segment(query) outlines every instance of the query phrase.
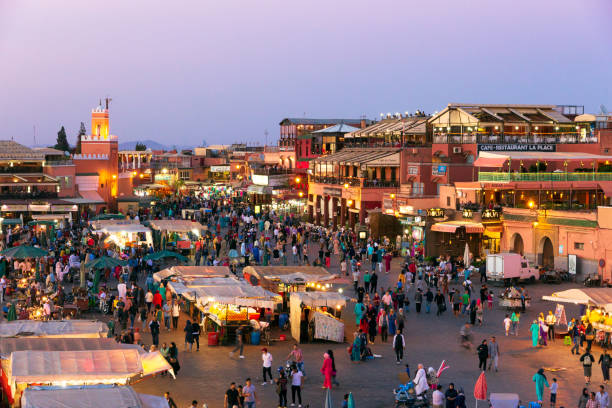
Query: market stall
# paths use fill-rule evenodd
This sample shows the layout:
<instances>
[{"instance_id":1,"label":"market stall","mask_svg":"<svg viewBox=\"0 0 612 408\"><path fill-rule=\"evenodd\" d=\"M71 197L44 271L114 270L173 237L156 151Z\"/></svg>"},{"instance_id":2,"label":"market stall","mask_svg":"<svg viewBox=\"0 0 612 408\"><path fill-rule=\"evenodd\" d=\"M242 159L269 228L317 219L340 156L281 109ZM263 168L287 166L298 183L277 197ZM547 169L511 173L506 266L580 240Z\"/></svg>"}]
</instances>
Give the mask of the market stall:
<instances>
[{"instance_id":1,"label":"market stall","mask_svg":"<svg viewBox=\"0 0 612 408\"><path fill-rule=\"evenodd\" d=\"M174 266L155 273L153 275L154 280L158 282L167 281L181 281L188 282L197 278L220 277L228 277L231 273L229 268L225 266L189 266L182 265L178 266Z\"/></svg>"},{"instance_id":2,"label":"market stall","mask_svg":"<svg viewBox=\"0 0 612 408\"><path fill-rule=\"evenodd\" d=\"M0 360L6 360L10 358L11 353L18 351L27 351L31 350L44 351L71 351L94 350L112 350L139 347L134 345L118 343L113 339L109 338L76 338L54 337L43 338L41 337L10 337L0 339Z\"/></svg>"},{"instance_id":3,"label":"market stall","mask_svg":"<svg viewBox=\"0 0 612 408\"><path fill-rule=\"evenodd\" d=\"M344 343L344 323L340 318L341 310L346 306L346 298L338 293L330 292L294 292L290 294L290 311L291 333L293 338L299 342L312 341L316 339Z\"/></svg>"},{"instance_id":4,"label":"market stall","mask_svg":"<svg viewBox=\"0 0 612 408\"><path fill-rule=\"evenodd\" d=\"M332 274L322 267L306 266L248 266L243 269L244 278L254 286L261 286L265 289L278 293L304 291L308 288L314 290L329 290L337 275Z\"/></svg>"},{"instance_id":5,"label":"market stall","mask_svg":"<svg viewBox=\"0 0 612 408\"><path fill-rule=\"evenodd\" d=\"M25 389L33 385L63 386L109 384L125 385L133 380L164 371L170 371L173 376L171 367L159 352L148 353L152 356L143 355L136 349L121 349L119 350L61 351L20 351L12 352L7 365L7 369L2 371L2 386L9 402L18 401Z\"/></svg>"},{"instance_id":6,"label":"market stall","mask_svg":"<svg viewBox=\"0 0 612 408\"><path fill-rule=\"evenodd\" d=\"M21 408L52 408L75 407L78 400L84 403L78 407L97 408L168 408L168 403L163 397L145 394L136 393L131 386L119 386L97 385L99 386L51 387L32 387L25 390L21 399Z\"/></svg>"},{"instance_id":7,"label":"market stall","mask_svg":"<svg viewBox=\"0 0 612 408\"><path fill-rule=\"evenodd\" d=\"M154 220L150 222L150 227L160 235L160 242L166 244L160 249L164 250L167 247L175 248L179 250L194 250L194 242L197 241L202 234L207 228L198 222L187 220Z\"/></svg>"},{"instance_id":8,"label":"market stall","mask_svg":"<svg viewBox=\"0 0 612 408\"><path fill-rule=\"evenodd\" d=\"M0 323L0 338L9 337L53 337L76 338L88 338L105 337L107 332L107 327L105 323L97 321L83 320L67 320L45 321L20 320Z\"/></svg>"},{"instance_id":9,"label":"market stall","mask_svg":"<svg viewBox=\"0 0 612 408\"><path fill-rule=\"evenodd\" d=\"M543 300L551 301L561 303L569 303L582 305L581 318L582 322L586 325L591 324L595 332L594 341L603 346L608 347L612 346L612 290L608 288L584 288L582 289L571 289L554 293L549 296L542 296ZM563 305L557 305L557 309L563 310Z\"/></svg>"},{"instance_id":10,"label":"market stall","mask_svg":"<svg viewBox=\"0 0 612 408\"><path fill-rule=\"evenodd\" d=\"M520 288L512 286L512 287L505 288L503 292L499 294L499 299L498 303L500 307L512 309L522 308L524 303L524 307L530 307L530 303L531 299L529 296L524 296Z\"/></svg>"},{"instance_id":11,"label":"market stall","mask_svg":"<svg viewBox=\"0 0 612 408\"><path fill-rule=\"evenodd\" d=\"M153 244L151 230L138 222L131 220L99 220L90 222L95 232L100 235L104 234L108 235L104 240L105 243L113 243L122 249L128 247L144 245L148 246Z\"/></svg>"}]
</instances>

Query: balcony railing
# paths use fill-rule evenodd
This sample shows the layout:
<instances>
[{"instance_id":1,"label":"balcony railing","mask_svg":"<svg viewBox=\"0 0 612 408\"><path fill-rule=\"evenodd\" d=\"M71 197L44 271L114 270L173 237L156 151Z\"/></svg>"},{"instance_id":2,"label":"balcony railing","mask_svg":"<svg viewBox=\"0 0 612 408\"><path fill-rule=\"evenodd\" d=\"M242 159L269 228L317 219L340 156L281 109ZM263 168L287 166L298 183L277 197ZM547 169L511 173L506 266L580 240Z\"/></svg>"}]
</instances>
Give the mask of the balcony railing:
<instances>
[{"instance_id":1,"label":"balcony railing","mask_svg":"<svg viewBox=\"0 0 612 408\"><path fill-rule=\"evenodd\" d=\"M66 160L46 160L44 164L45 167L50 166L63 166L72 165L74 164L72 160L68 159Z\"/></svg>"},{"instance_id":2,"label":"balcony railing","mask_svg":"<svg viewBox=\"0 0 612 408\"><path fill-rule=\"evenodd\" d=\"M513 173L491 172L479 172L478 179L481 182L499 182L522 181L612 181L612 173L606 172L553 172L525 173Z\"/></svg>"},{"instance_id":3,"label":"balcony railing","mask_svg":"<svg viewBox=\"0 0 612 408\"><path fill-rule=\"evenodd\" d=\"M2 166L4 167L0 167L0 174L25 174L42 173L43 171L42 166L40 167L25 167L15 166L11 167L7 166L6 167Z\"/></svg>"},{"instance_id":4,"label":"balcony railing","mask_svg":"<svg viewBox=\"0 0 612 408\"><path fill-rule=\"evenodd\" d=\"M30 193L24 192L16 192L0 193L0 200L15 199L26 199L30 200L35 199L58 198L58 192L40 192L34 192Z\"/></svg>"},{"instance_id":5,"label":"balcony railing","mask_svg":"<svg viewBox=\"0 0 612 408\"><path fill-rule=\"evenodd\" d=\"M529 144L531 143L536 144L540 143L549 144L573 144L598 143L598 137L591 135L584 137L574 133L544 134L540 133L524 134L518 134L490 135L471 133L443 133L433 135L434 143L441 144L453 143L458 144Z\"/></svg>"},{"instance_id":6,"label":"balcony railing","mask_svg":"<svg viewBox=\"0 0 612 408\"><path fill-rule=\"evenodd\" d=\"M257 168L253 169L253 174L258 175L283 175L292 174L293 170L289 169L285 169L265 168Z\"/></svg>"},{"instance_id":7,"label":"balcony railing","mask_svg":"<svg viewBox=\"0 0 612 408\"><path fill-rule=\"evenodd\" d=\"M354 187L371 188L389 188L398 187L399 185L398 181L392 180L367 179L336 177L314 176L311 180L317 183L339 185L345 185Z\"/></svg>"}]
</instances>

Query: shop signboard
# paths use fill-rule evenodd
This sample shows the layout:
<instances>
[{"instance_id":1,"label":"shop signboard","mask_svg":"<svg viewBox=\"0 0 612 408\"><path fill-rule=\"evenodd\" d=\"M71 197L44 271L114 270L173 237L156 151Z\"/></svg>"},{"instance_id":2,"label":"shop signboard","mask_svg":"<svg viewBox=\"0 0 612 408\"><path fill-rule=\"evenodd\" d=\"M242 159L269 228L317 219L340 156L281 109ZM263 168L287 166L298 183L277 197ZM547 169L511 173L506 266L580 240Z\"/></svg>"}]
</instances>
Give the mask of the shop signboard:
<instances>
[{"instance_id":1,"label":"shop signboard","mask_svg":"<svg viewBox=\"0 0 612 408\"><path fill-rule=\"evenodd\" d=\"M447 170L447 166L445 165L438 165L432 167L432 175L445 175Z\"/></svg>"},{"instance_id":2,"label":"shop signboard","mask_svg":"<svg viewBox=\"0 0 612 408\"><path fill-rule=\"evenodd\" d=\"M258 185L268 186L269 180L268 176L266 175L261 175L253 174L252 176L252 180L253 184Z\"/></svg>"},{"instance_id":3,"label":"shop signboard","mask_svg":"<svg viewBox=\"0 0 612 408\"><path fill-rule=\"evenodd\" d=\"M326 195L336 197L341 197L342 195L342 189L336 188L324 187L323 190L323 195Z\"/></svg>"},{"instance_id":4,"label":"shop signboard","mask_svg":"<svg viewBox=\"0 0 612 408\"><path fill-rule=\"evenodd\" d=\"M444 217L444 209L440 208L432 208L427 210L427 216L437 218Z\"/></svg>"},{"instance_id":5,"label":"shop signboard","mask_svg":"<svg viewBox=\"0 0 612 408\"><path fill-rule=\"evenodd\" d=\"M24 211L28 211L28 206L27 204L23 205L17 204L3 204L0 208L1 211L7 211L13 212Z\"/></svg>"},{"instance_id":6,"label":"shop signboard","mask_svg":"<svg viewBox=\"0 0 612 408\"><path fill-rule=\"evenodd\" d=\"M219 172L221 173L226 172L230 172L230 167L229 165L226 165L222 166L211 166L210 169L211 172Z\"/></svg>"},{"instance_id":7,"label":"shop signboard","mask_svg":"<svg viewBox=\"0 0 612 408\"><path fill-rule=\"evenodd\" d=\"M78 206L76 205L58 205L54 204L53 206L52 204L52 211L57 212L63 212L78 211Z\"/></svg>"},{"instance_id":8,"label":"shop signboard","mask_svg":"<svg viewBox=\"0 0 612 408\"><path fill-rule=\"evenodd\" d=\"M499 219L500 217L500 212L496 210L492 209L486 209L482 211L481 218L484 220Z\"/></svg>"},{"instance_id":9,"label":"shop signboard","mask_svg":"<svg viewBox=\"0 0 612 408\"><path fill-rule=\"evenodd\" d=\"M556 144L538 144L518 143L513 144L478 144L478 151L491 152L511 152L509 151L527 152L531 151L538 152L556 152Z\"/></svg>"}]
</instances>

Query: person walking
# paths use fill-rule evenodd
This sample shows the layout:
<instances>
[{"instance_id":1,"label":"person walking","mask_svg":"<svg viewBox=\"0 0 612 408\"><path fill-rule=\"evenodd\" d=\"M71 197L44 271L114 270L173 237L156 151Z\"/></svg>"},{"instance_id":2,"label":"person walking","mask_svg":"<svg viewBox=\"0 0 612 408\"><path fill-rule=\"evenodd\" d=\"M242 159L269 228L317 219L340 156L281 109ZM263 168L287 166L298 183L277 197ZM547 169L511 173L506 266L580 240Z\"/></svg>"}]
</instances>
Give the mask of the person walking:
<instances>
[{"instance_id":1,"label":"person walking","mask_svg":"<svg viewBox=\"0 0 612 408\"><path fill-rule=\"evenodd\" d=\"M533 322L529 329L531 333L532 345L533 347L537 347L538 345L539 336L540 332L540 327L537 320L533 320Z\"/></svg>"},{"instance_id":2,"label":"person walking","mask_svg":"<svg viewBox=\"0 0 612 408\"><path fill-rule=\"evenodd\" d=\"M267 384L267 380L266 373L270 377L270 381L274 380L273 379L271 369L273 358L272 354L268 352L267 348L262 348L262 365L263 381L262 385L266 385Z\"/></svg>"},{"instance_id":3,"label":"person walking","mask_svg":"<svg viewBox=\"0 0 612 408\"><path fill-rule=\"evenodd\" d=\"M457 403L458 393L454 386L454 383L449 383L449 385L447 391L445 392L446 408L455 408L457 407Z\"/></svg>"},{"instance_id":4,"label":"person walking","mask_svg":"<svg viewBox=\"0 0 612 408\"><path fill-rule=\"evenodd\" d=\"M443 408L445 397L443 392L442 391L442 385L437 384L435 392L434 390L432 396L432 400L433 408Z\"/></svg>"},{"instance_id":5,"label":"person walking","mask_svg":"<svg viewBox=\"0 0 612 408\"><path fill-rule=\"evenodd\" d=\"M481 344L476 349L479 360L479 369L482 369L482 371L485 371L487 367L487 359L489 355L489 351L486 339L483 339Z\"/></svg>"},{"instance_id":6,"label":"person walking","mask_svg":"<svg viewBox=\"0 0 612 408\"><path fill-rule=\"evenodd\" d=\"M591 392L588 400L586 404L586 408L600 408L598 402L596 398L596 394L595 392Z\"/></svg>"},{"instance_id":7,"label":"person walking","mask_svg":"<svg viewBox=\"0 0 612 408\"><path fill-rule=\"evenodd\" d=\"M191 353L193 346L194 341L193 334L193 328L192 324L190 320L187 320L186 323L184 330L185 336L185 351L187 351L187 348Z\"/></svg>"},{"instance_id":8,"label":"person walking","mask_svg":"<svg viewBox=\"0 0 612 408\"><path fill-rule=\"evenodd\" d=\"M586 408L587 403L589 399L589 393L587 388L583 388L583 389L578 401L578 408Z\"/></svg>"},{"instance_id":9,"label":"person walking","mask_svg":"<svg viewBox=\"0 0 612 408\"><path fill-rule=\"evenodd\" d=\"M421 312L421 307L423 299L423 294L421 289L417 289L417 291L415 295L415 304L416 312L419 313Z\"/></svg>"},{"instance_id":10,"label":"person walking","mask_svg":"<svg viewBox=\"0 0 612 408\"><path fill-rule=\"evenodd\" d=\"M389 326L388 321L388 317L384 309L380 309L380 313L378 317L378 330L381 336L381 340L382 342L386 342L388 337L388 328Z\"/></svg>"},{"instance_id":11,"label":"person walking","mask_svg":"<svg viewBox=\"0 0 612 408\"><path fill-rule=\"evenodd\" d=\"M242 394L245 398L244 402L245 404L244 408L255 408L256 406L257 396L256 392L255 387L252 383L250 378L245 379L245 385L243 388L243 392Z\"/></svg>"},{"instance_id":12,"label":"person walking","mask_svg":"<svg viewBox=\"0 0 612 408\"><path fill-rule=\"evenodd\" d=\"M323 364L321 370L320 370L324 377L324 381L323 386L322 388L331 389L332 387L332 381L331 381L333 373L332 361L328 353L324 353L324 359Z\"/></svg>"},{"instance_id":13,"label":"person walking","mask_svg":"<svg viewBox=\"0 0 612 408\"><path fill-rule=\"evenodd\" d=\"M398 329L393 339L393 348L395 352L396 356L396 363L398 366L401 362L403 358L403 354L405 346L405 340L403 335L399 329Z\"/></svg>"},{"instance_id":14,"label":"person walking","mask_svg":"<svg viewBox=\"0 0 612 408\"><path fill-rule=\"evenodd\" d=\"M547 315L545 319L546 324L548 327L548 338L551 342L555 342L555 330L556 318L553 314L551 310L549 310Z\"/></svg>"},{"instance_id":15,"label":"person walking","mask_svg":"<svg viewBox=\"0 0 612 408\"><path fill-rule=\"evenodd\" d=\"M532 380L535 384L537 399L541 407L543 401L544 387L549 387L549 384L545 375L544 376L544 371L541 367L533 377Z\"/></svg>"},{"instance_id":16,"label":"person walking","mask_svg":"<svg viewBox=\"0 0 612 408\"><path fill-rule=\"evenodd\" d=\"M489 371L493 367L496 372L498 371L498 363L500 354L499 345L496 341L496 337L492 335L491 340L488 344L488 352L490 361L489 362L488 369Z\"/></svg>"},{"instance_id":17,"label":"person walking","mask_svg":"<svg viewBox=\"0 0 612 408\"><path fill-rule=\"evenodd\" d=\"M437 291L434 299L436 303L437 307L437 309L436 316L440 316L446 309L445 296L441 293L439 289Z\"/></svg>"},{"instance_id":18,"label":"person walking","mask_svg":"<svg viewBox=\"0 0 612 408\"><path fill-rule=\"evenodd\" d=\"M580 358L580 362L582 362L585 380L586 385L590 384L590 380L592 373L592 365L595 360L594 359L593 355L591 353L589 348L588 347Z\"/></svg>"},{"instance_id":19,"label":"person walking","mask_svg":"<svg viewBox=\"0 0 612 408\"><path fill-rule=\"evenodd\" d=\"M296 393L298 400L298 408L302 408L302 403L301 390L303 374L301 371L299 371L297 366L292 366L291 381L292 401L291 406L295 406L296 398Z\"/></svg>"},{"instance_id":20,"label":"person walking","mask_svg":"<svg viewBox=\"0 0 612 408\"><path fill-rule=\"evenodd\" d=\"M609 408L610 403L609 399L609 395L605 389L604 385L600 385L599 390L596 395L596 399L600 408Z\"/></svg>"},{"instance_id":21,"label":"person walking","mask_svg":"<svg viewBox=\"0 0 612 408\"><path fill-rule=\"evenodd\" d=\"M377 291L378 276L375 271L371 274L370 281L370 293L376 293Z\"/></svg>"},{"instance_id":22,"label":"person walking","mask_svg":"<svg viewBox=\"0 0 612 408\"><path fill-rule=\"evenodd\" d=\"M240 407L240 394L236 386L235 382L231 382L229 389L225 392L224 408L233 408Z\"/></svg>"},{"instance_id":23,"label":"person walking","mask_svg":"<svg viewBox=\"0 0 612 408\"><path fill-rule=\"evenodd\" d=\"M288 360L290 360L294 362L298 370L301 371L302 375L305 376L304 364L303 357L303 353L301 349L299 347L297 343L296 342L293 346L292 350L287 357Z\"/></svg>"},{"instance_id":24,"label":"person walking","mask_svg":"<svg viewBox=\"0 0 612 408\"><path fill-rule=\"evenodd\" d=\"M195 320L192 324L192 335L193 339L196 344L196 351L200 351L200 338L201 330L200 326Z\"/></svg>"},{"instance_id":25,"label":"person walking","mask_svg":"<svg viewBox=\"0 0 612 408\"><path fill-rule=\"evenodd\" d=\"M172 317L172 322L173 330L177 331L178 327L178 323L180 314L180 306L178 300L173 299L172 304L172 312L171 310Z\"/></svg>"},{"instance_id":26,"label":"person walking","mask_svg":"<svg viewBox=\"0 0 612 408\"><path fill-rule=\"evenodd\" d=\"M610 379L610 370L611 358L606 348L604 348L603 353L600 357L597 363L601 365L602 374L604 382L604 384L608 384Z\"/></svg>"},{"instance_id":27,"label":"person walking","mask_svg":"<svg viewBox=\"0 0 612 408\"><path fill-rule=\"evenodd\" d=\"M550 404L551 408L555 408L556 404L558 388L557 378L553 378L552 380L552 384L550 386Z\"/></svg>"},{"instance_id":28,"label":"person walking","mask_svg":"<svg viewBox=\"0 0 612 408\"><path fill-rule=\"evenodd\" d=\"M287 408L287 379L284 370L279 370L279 378L275 380L277 388L276 391L279 397L279 405L278 403L279 408Z\"/></svg>"},{"instance_id":29,"label":"person walking","mask_svg":"<svg viewBox=\"0 0 612 408\"><path fill-rule=\"evenodd\" d=\"M513 312L510 318L511 319L512 327L512 334L513 332L515 336L518 336L519 325L520 321L520 313L514 312Z\"/></svg>"},{"instance_id":30,"label":"person walking","mask_svg":"<svg viewBox=\"0 0 612 408\"><path fill-rule=\"evenodd\" d=\"M236 330L236 346L231 352L230 350L229 356L232 357L236 351L239 351L239 357L240 359L244 359L243 351L244 349L243 336L242 326L239 326Z\"/></svg>"},{"instance_id":31,"label":"person walking","mask_svg":"<svg viewBox=\"0 0 612 408\"><path fill-rule=\"evenodd\" d=\"M432 292L430 287L428 285L425 295L425 310L427 314L430 313L431 305L433 301L434 297L433 292Z\"/></svg>"},{"instance_id":32,"label":"person walking","mask_svg":"<svg viewBox=\"0 0 612 408\"><path fill-rule=\"evenodd\" d=\"M160 345L159 344L159 338L160 328L159 324L156 319L152 319L150 323L149 322L149 327L152 338L152 344L156 346Z\"/></svg>"},{"instance_id":33,"label":"person walking","mask_svg":"<svg viewBox=\"0 0 612 408\"><path fill-rule=\"evenodd\" d=\"M581 338L580 331L578 325L575 320L576 319L572 319L570 323L569 333L572 339L572 344L571 353L577 355L579 355L580 343L580 336Z\"/></svg>"}]
</instances>

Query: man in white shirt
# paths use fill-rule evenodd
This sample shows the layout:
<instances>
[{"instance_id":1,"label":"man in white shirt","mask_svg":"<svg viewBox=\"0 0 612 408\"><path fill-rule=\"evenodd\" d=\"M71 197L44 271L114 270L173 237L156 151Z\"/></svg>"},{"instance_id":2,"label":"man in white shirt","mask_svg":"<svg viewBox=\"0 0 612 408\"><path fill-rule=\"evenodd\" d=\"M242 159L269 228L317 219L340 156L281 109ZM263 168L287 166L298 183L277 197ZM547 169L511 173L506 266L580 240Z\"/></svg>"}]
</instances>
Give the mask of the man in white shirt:
<instances>
[{"instance_id":1,"label":"man in white shirt","mask_svg":"<svg viewBox=\"0 0 612 408\"><path fill-rule=\"evenodd\" d=\"M268 352L267 348L263 348L262 351L262 365L263 381L262 385L266 385L266 373L268 374L270 378L270 382L273 382L273 378L271 370L272 363L273 359L272 354Z\"/></svg>"},{"instance_id":2,"label":"man in white shirt","mask_svg":"<svg viewBox=\"0 0 612 408\"><path fill-rule=\"evenodd\" d=\"M124 283L122 279L118 285L117 284L118 297L120 298L125 302L127 299L127 287L125 283Z\"/></svg>"},{"instance_id":3,"label":"man in white shirt","mask_svg":"<svg viewBox=\"0 0 612 408\"><path fill-rule=\"evenodd\" d=\"M596 400L598 403L599 408L608 408L609 406L609 396L605 389L603 385L600 385L600 389L598 393L597 391L596 398Z\"/></svg>"},{"instance_id":4,"label":"man in white shirt","mask_svg":"<svg viewBox=\"0 0 612 408\"><path fill-rule=\"evenodd\" d=\"M437 385L437 389L433 392L432 396L432 400L433 408L443 408L445 400L445 398L444 393L440 390L442 390L442 386L441 385Z\"/></svg>"}]
</instances>

